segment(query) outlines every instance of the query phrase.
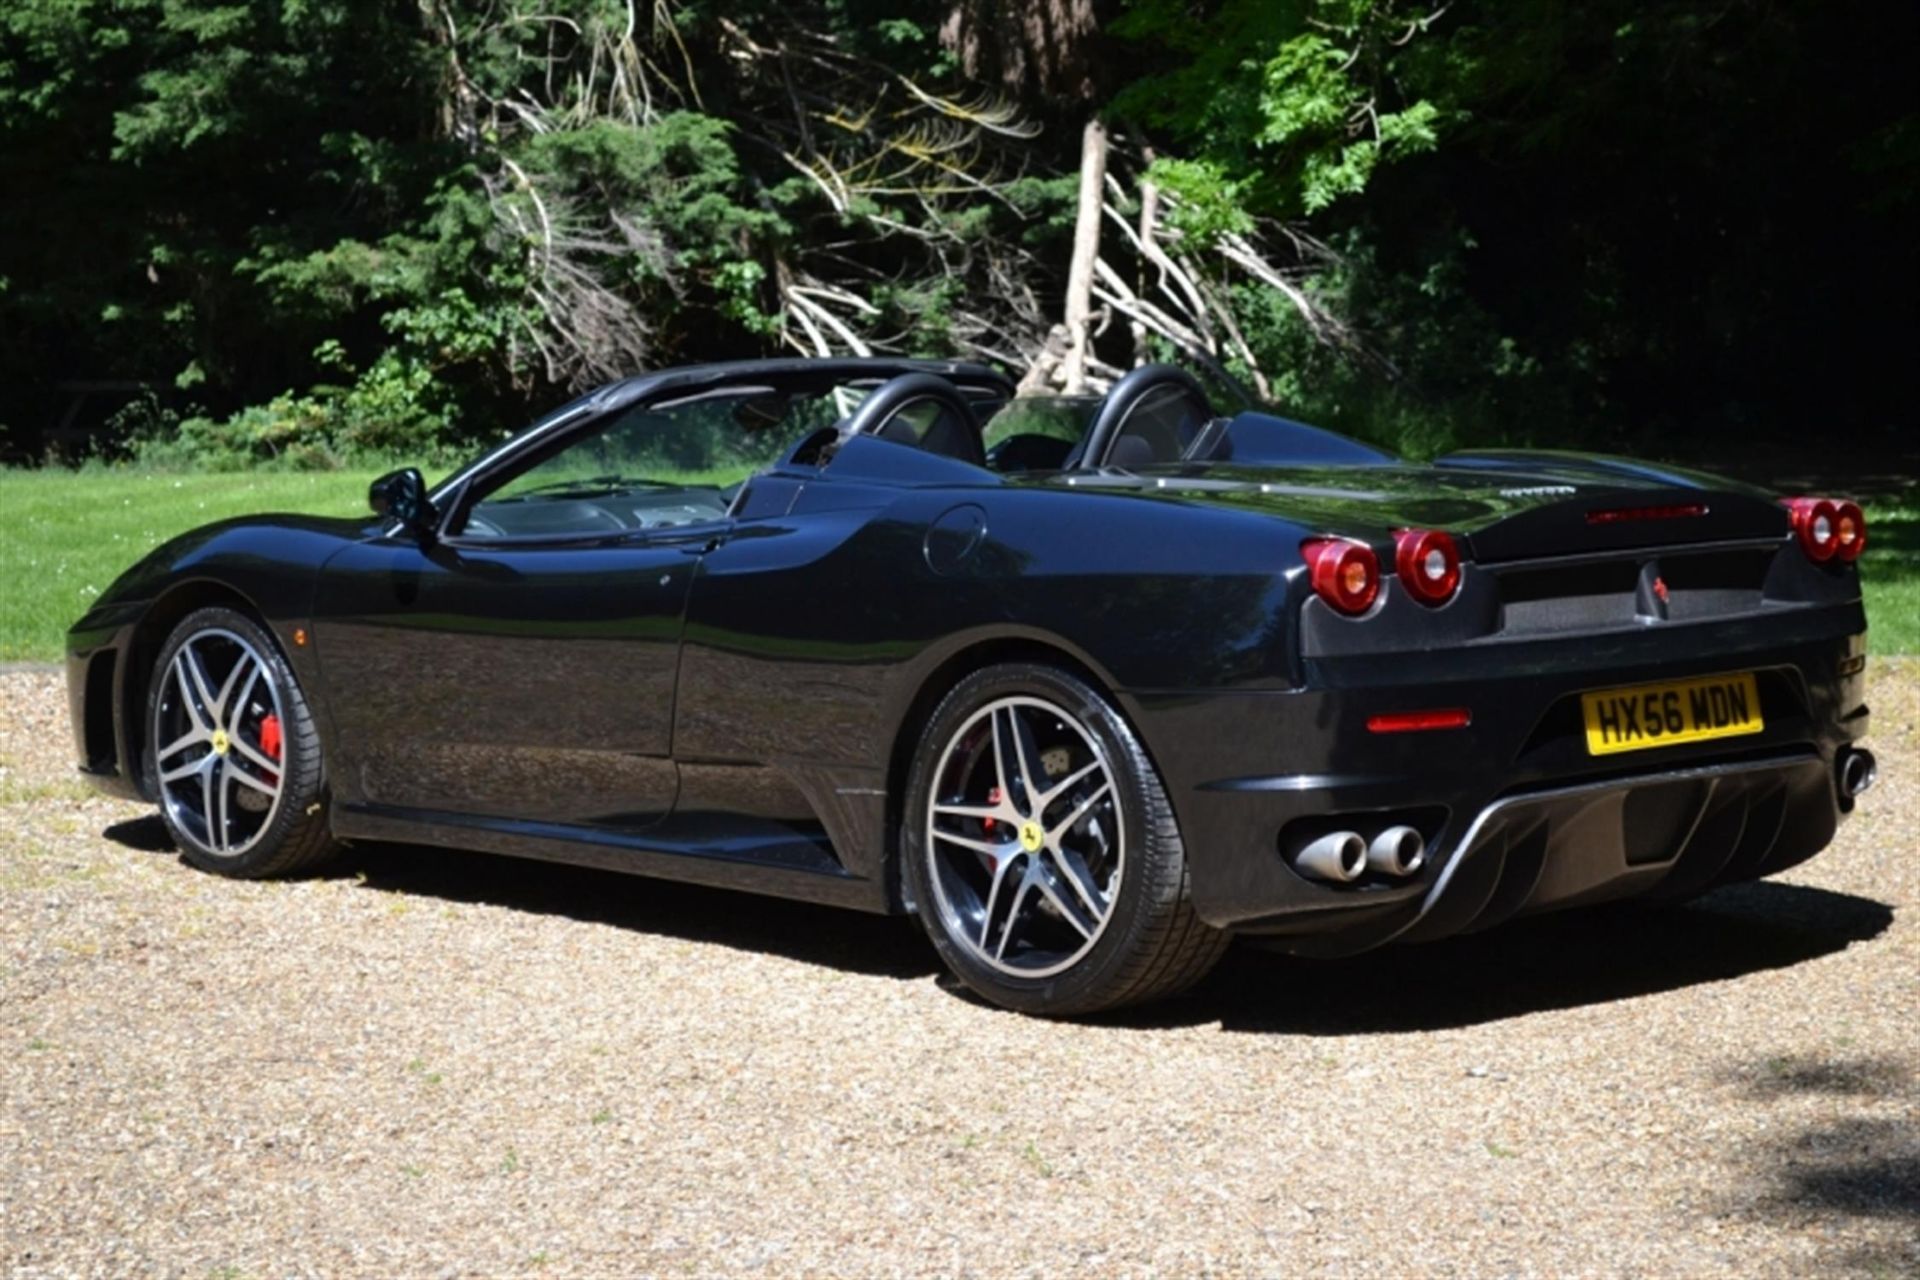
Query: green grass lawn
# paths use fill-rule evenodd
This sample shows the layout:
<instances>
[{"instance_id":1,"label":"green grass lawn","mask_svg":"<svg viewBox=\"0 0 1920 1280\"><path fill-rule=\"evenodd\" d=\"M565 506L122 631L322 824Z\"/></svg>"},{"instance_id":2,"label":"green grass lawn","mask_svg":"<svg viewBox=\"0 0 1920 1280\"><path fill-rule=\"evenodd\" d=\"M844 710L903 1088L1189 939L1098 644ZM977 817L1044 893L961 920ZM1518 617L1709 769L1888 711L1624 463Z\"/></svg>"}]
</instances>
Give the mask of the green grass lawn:
<instances>
[{"instance_id":1,"label":"green grass lawn","mask_svg":"<svg viewBox=\"0 0 1920 1280\"><path fill-rule=\"evenodd\" d=\"M1869 543L1861 563L1869 617L1870 647L1875 654L1920 653L1920 503L1909 502L1904 506L1868 504Z\"/></svg>"},{"instance_id":2,"label":"green grass lawn","mask_svg":"<svg viewBox=\"0 0 1920 1280\"><path fill-rule=\"evenodd\" d=\"M269 511L348 516L366 512L365 493L373 472L214 474L159 474L109 470L0 470L0 660L56 660L64 631L117 575L160 542L192 527L229 516ZM1920 504L1869 506L1871 541L1863 563L1874 653L1920 653Z\"/></svg>"},{"instance_id":3,"label":"green grass lawn","mask_svg":"<svg viewBox=\"0 0 1920 1280\"><path fill-rule=\"evenodd\" d=\"M231 516L269 511L346 516L366 513L366 490L375 472L208 474L161 474L111 470L69 471L0 469L0 660L57 660L61 655L62 635L104 588L154 546L193 527Z\"/></svg>"}]
</instances>

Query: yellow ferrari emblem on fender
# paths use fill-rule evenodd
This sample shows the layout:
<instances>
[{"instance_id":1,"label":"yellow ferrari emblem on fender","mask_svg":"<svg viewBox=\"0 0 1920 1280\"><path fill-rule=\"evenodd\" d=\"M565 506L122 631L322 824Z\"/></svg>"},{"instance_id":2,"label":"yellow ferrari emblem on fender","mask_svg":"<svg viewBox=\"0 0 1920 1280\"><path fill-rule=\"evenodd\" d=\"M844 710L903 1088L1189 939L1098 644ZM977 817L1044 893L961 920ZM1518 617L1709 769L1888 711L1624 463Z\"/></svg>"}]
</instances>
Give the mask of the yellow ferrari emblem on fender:
<instances>
[{"instance_id":1,"label":"yellow ferrari emblem on fender","mask_svg":"<svg viewBox=\"0 0 1920 1280\"><path fill-rule=\"evenodd\" d=\"M1044 833L1042 829L1036 822L1029 821L1022 824L1019 835L1021 846L1026 852L1031 853L1037 852L1042 846L1044 842Z\"/></svg>"},{"instance_id":2,"label":"yellow ferrari emblem on fender","mask_svg":"<svg viewBox=\"0 0 1920 1280\"><path fill-rule=\"evenodd\" d=\"M210 743L215 754L224 755L228 753L230 745L230 739L224 729L217 729L213 732Z\"/></svg>"}]
</instances>

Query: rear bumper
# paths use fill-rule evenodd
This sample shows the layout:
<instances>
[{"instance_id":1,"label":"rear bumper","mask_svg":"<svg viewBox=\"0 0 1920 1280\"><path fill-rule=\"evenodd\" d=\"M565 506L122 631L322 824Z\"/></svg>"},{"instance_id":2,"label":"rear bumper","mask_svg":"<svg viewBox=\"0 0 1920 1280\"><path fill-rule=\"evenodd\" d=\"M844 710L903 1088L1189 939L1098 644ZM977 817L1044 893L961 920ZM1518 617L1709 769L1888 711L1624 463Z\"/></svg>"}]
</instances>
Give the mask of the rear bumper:
<instances>
[{"instance_id":1,"label":"rear bumper","mask_svg":"<svg viewBox=\"0 0 1920 1280\"><path fill-rule=\"evenodd\" d=\"M1194 904L1201 918L1221 929L1270 937L1303 954L1346 954L1397 939L1427 939L1489 926L1523 913L1634 896L1690 896L1716 883L1767 875L1812 856L1829 843L1851 803L1835 784L1836 756L1865 732L1862 617L1856 607L1808 612L1765 635L1752 625L1666 628L1640 635L1510 646L1497 666L1458 650L1315 664L1315 687L1297 691L1194 694L1133 692L1123 698L1170 788L1190 860ZM1582 691L1737 671L1757 674L1766 729L1758 734L1597 758L1588 755L1577 712ZM1280 855L1282 833L1347 826L1364 834L1396 821L1416 825L1428 839L1428 864L1412 878L1331 885L1298 875ZM1366 730L1368 716L1440 707L1469 707L1473 723L1464 729L1379 736Z\"/></svg>"},{"instance_id":2,"label":"rear bumper","mask_svg":"<svg viewBox=\"0 0 1920 1280\"><path fill-rule=\"evenodd\" d=\"M1394 940L1421 941L1490 928L1518 915L1634 897L1682 899L1721 881L1767 875L1810 857L1831 841L1839 817L1828 765L1816 756L1802 756L1682 770L1516 795L1493 803L1475 817L1420 894L1303 938L1294 949L1320 955L1348 954Z\"/></svg>"}]
</instances>

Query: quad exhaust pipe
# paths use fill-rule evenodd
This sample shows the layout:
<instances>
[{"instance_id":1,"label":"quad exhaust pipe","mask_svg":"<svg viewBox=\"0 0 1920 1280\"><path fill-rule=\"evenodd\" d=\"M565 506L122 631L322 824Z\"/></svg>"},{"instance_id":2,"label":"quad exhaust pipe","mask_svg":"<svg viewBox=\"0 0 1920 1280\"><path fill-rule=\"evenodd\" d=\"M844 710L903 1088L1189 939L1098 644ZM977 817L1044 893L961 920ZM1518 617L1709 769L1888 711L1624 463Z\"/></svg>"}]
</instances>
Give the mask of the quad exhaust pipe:
<instances>
[{"instance_id":1,"label":"quad exhaust pipe","mask_svg":"<svg viewBox=\"0 0 1920 1280\"><path fill-rule=\"evenodd\" d=\"M1877 779L1877 761L1871 752L1863 749L1851 748L1843 750L1836 765L1837 780L1841 793L1849 799L1857 797L1871 788Z\"/></svg>"},{"instance_id":2,"label":"quad exhaust pipe","mask_svg":"<svg viewBox=\"0 0 1920 1280\"><path fill-rule=\"evenodd\" d=\"M1336 883L1348 883L1358 878L1367 868L1368 845L1357 833L1350 831L1336 831L1319 837L1298 850L1292 860L1295 869L1308 877Z\"/></svg>"},{"instance_id":3,"label":"quad exhaust pipe","mask_svg":"<svg viewBox=\"0 0 1920 1280\"><path fill-rule=\"evenodd\" d=\"M1315 838L1293 852L1290 861L1296 871L1309 878L1337 884L1350 884L1368 871L1394 877L1406 877L1417 873L1425 864L1425 838L1411 826L1395 825L1381 830L1370 842L1355 831L1335 831Z\"/></svg>"},{"instance_id":4,"label":"quad exhaust pipe","mask_svg":"<svg viewBox=\"0 0 1920 1280\"><path fill-rule=\"evenodd\" d=\"M1370 869L1389 876L1402 877L1414 874L1425 865L1425 844L1421 833L1410 826L1396 825L1387 828L1374 837L1367 850L1366 863Z\"/></svg>"}]
</instances>

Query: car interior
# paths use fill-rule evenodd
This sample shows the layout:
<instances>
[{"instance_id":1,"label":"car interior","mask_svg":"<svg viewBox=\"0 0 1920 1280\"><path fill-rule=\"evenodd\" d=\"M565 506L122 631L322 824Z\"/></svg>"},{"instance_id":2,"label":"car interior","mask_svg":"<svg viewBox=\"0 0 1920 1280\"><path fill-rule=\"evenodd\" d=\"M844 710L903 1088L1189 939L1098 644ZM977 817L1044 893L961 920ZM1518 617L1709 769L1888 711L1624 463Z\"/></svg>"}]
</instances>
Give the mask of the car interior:
<instances>
[{"instance_id":1,"label":"car interior","mask_svg":"<svg viewBox=\"0 0 1920 1280\"><path fill-rule=\"evenodd\" d=\"M963 388L933 373L909 372L877 383L792 388L726 387L676 402L643 406L566 441L468 502L452 533L475 540L607 535L701 524L725 518L749 477L773 467L827 467L847 440L865 436L1005 474L1082 470L1126 473L1154 467L1229 461L1267 465L1376 465L1393 462L1391 456L1330 432L1256 412L1222 417L1192 374L1170 366L1149 364L1126 375L1104 396L1057 396L1007 400L980 387Z\"/></svg>"},{"instance_id":2,"label":"car interior","mask_svg":"<svg viewBox=\"0 0 1920 1280\"><path fill-rule=\"evenodd\" d=\"M1194 377L1174 367L1149 365L1122 378L1104 398L1051 397L1038 413L1018 400L1002 403L989 421L980 421L973 408L952 384L932 374L908 374L878 387L850 416L834 426L836 440L866 434L1004 473L1110 467L1129 468L1207 459L1206 449L1220 438L1224 425ZM820 462L831 456L831 449L821 448ZM1013 419L1003 430L1001 417Z\"/></svg>"},{"instance_id":3,"label":"car interior","mask_svg":"<svg viewBox=\"0 0 1920 1280\"><path fill-rule=\"evenodd\" d=\"M1218 413L1200 383L1183 369L1151 364L1128 373L1104 396L1022 398L1000 403L991 417L976 426L971 405L935 376L916 374L882 386L852 417L836 425L836 438L865 432L1007 474L1072 470L1123 472L1176 465L1231 462L1268 466L1374 466L1395 464L1393 455L1335 433L1265 413L1246 411L1230 417Z\"/></svg>"}]
</instances>

